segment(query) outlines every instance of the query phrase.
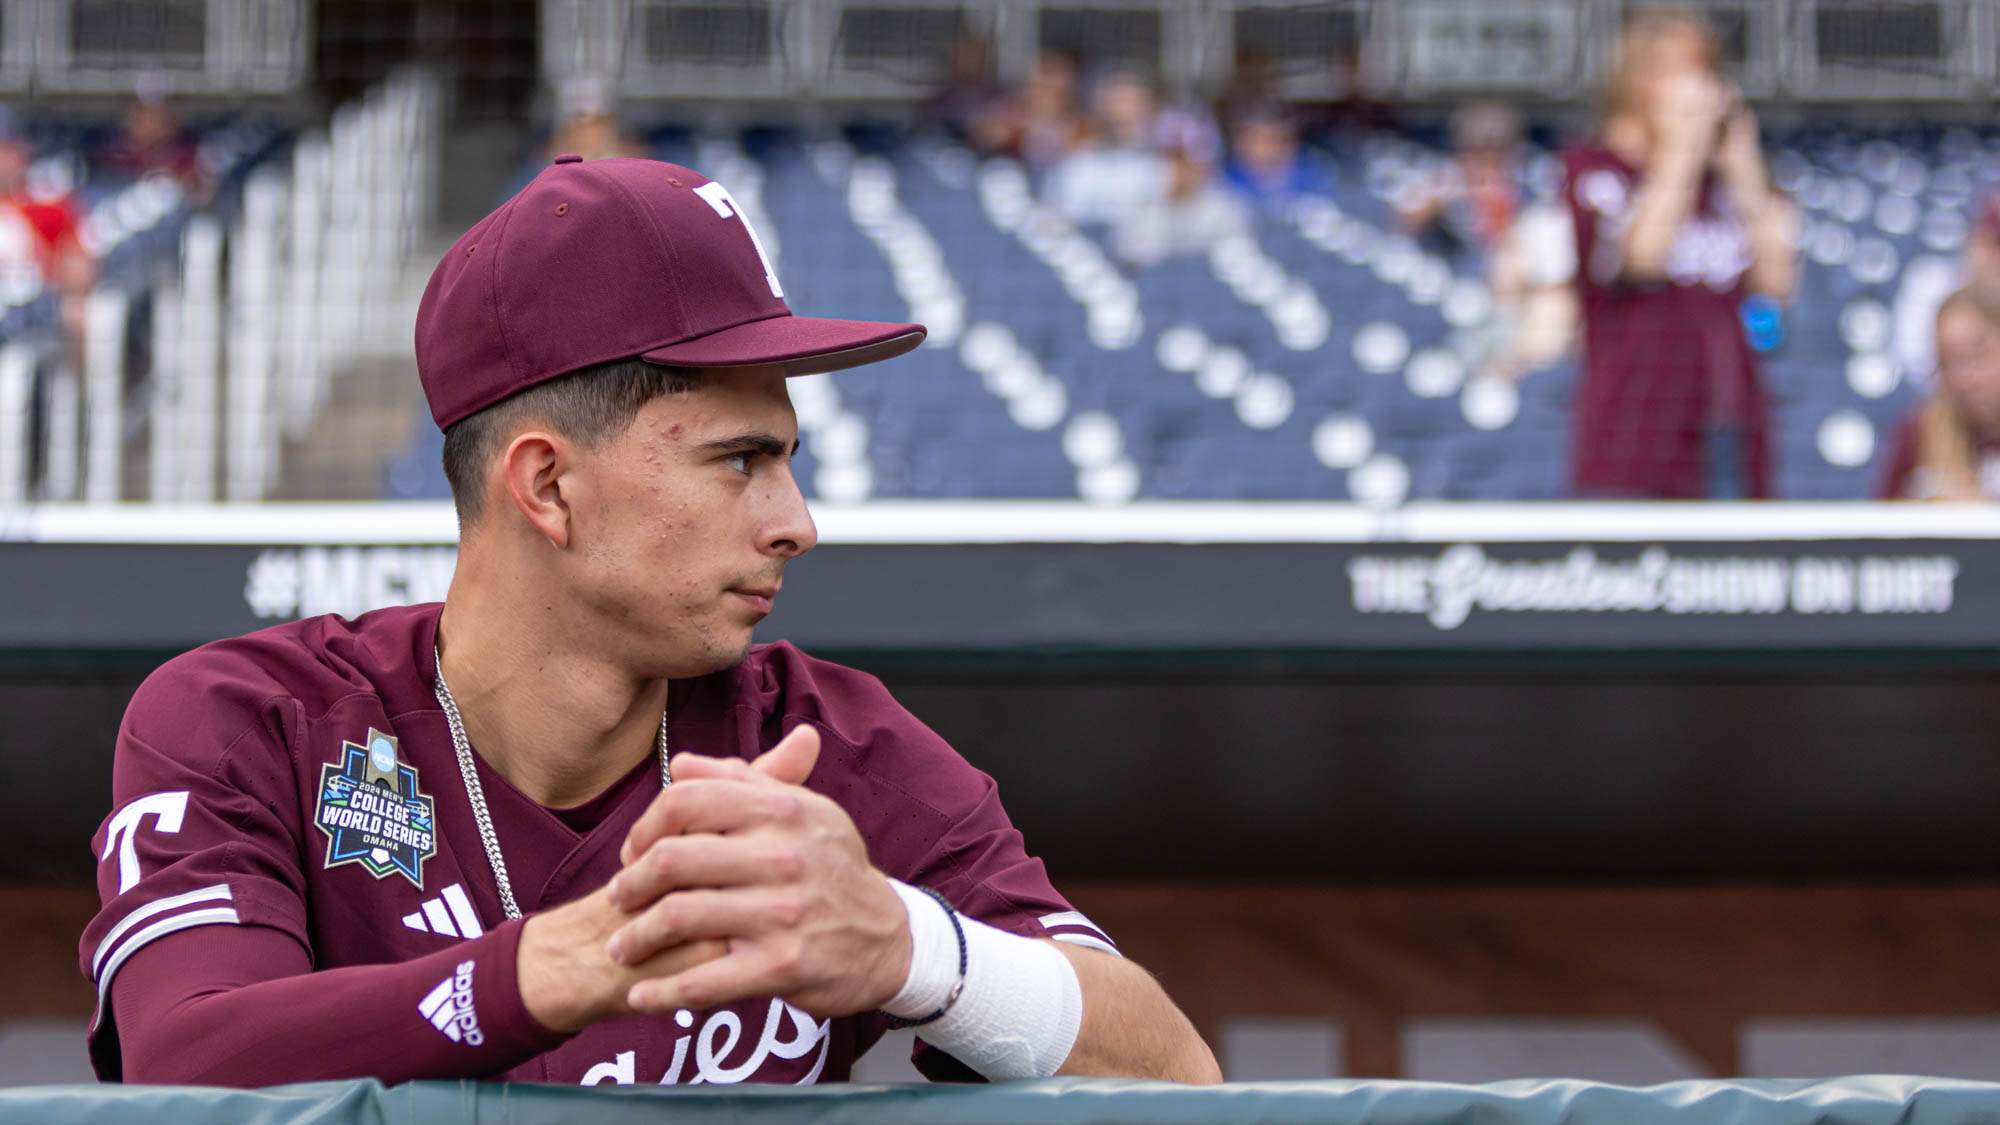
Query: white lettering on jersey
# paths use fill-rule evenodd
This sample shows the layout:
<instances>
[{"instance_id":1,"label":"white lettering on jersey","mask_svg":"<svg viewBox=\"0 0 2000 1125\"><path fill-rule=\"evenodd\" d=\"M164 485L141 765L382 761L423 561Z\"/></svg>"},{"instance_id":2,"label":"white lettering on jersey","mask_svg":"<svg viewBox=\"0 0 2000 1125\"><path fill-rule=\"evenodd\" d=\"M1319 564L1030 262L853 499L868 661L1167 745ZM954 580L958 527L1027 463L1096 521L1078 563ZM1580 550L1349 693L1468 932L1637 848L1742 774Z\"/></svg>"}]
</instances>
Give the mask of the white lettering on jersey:
<instances>
[{"instance_id":1,"label":"white lettering on jersey","mask_svg":"<svg viewBox=\"0 0 2000 1125\"><path fill-rule=\"evenodd\" d=\"M188 790L150 794L132 801L112 817L107 827L102 861L108 861L115 849L119 866L119 894L129 891L140 879L139 863L135 847L135 836L144 818L152 815L155 819L155 831L176 835L181 829L189 796Z\"/></svg>"},{"instance_id":2,"label":"white lettering on jersey","mask_svg":"<svg viewBox=\"0 0 2000 1125\"><path fill-rule=\"evenodd\" d=\"M483 1043L483 1035L476 1014L473 993L474 960L459 962L453 975L444 979L417 1004L419 1013L450 1040L477 1047Z\"/></svg>"},{"instance_id":3,"label":"white lettering on jersey","mask_svg":"<svg viewBox=\"0 0 2000 1125\"><path fill-rule=\"evenodd\" d=\"M596 1064L586 1072L580 1084L586 1086L598 1085L608 1082L617 1085L634 1085L636 1081L635 1074L635 1051L625 1051L617 1054L613 1061Z\"/></svg>"},{"instance_id":4,"label":"white lettering on jersey","mask_svg":"<svg viewBox=\"0 0 2000 1125\"><path fill-rule=\"evenodd\" d=\"M808 1072L793 1084L808 1085L817 1082L823 1071L830 1046L830 1021L815 1021L808 1013L779 999L771 999L759 1039L742 1059L732 1065L726 1062L742 1038L742 1020L735 1012L725 1009L712 1012L694 1032L677 1036L672 1060L659 1085L681 1084L690 1041L694 1041L695 1073L685 1084L735 1084L751 1078L770 1058L800 1059L817 1048L818 1057ZM598 1063L585 1072L581 1085L593 1085L609 1082L623 1085L636 1083L635 1051L619 1052L612 1061ZM674 1020L681 1029L693 1028L693 1014L684 1009L675 1012ZM791 1037L780 1039L782 1023L788 1017Z\"/></svg>"},{"instance_id":5,"label":"white lettering on jersey","mask_svg":"<svg viewBox=\"0 0 2000 1125\"><path fill-rule=\"evenodd\" d=\"M1686 221L1677 233L1669 253L1667 272L1678 285L1704 283L1719 293L1729 290L1754 261L1754 252L1744 228L1735 219L1696 216Z\"/></svg>"},{"instance_id":6,"label":"white lettering on jersey","mask_svg":"<svg viewBox=\"0 0 2000 1125\"><path fill-rule=\"evenodd\" d=\"M735 217L741 221L753 244L762 264L772 295L777 298L783 299L783 291L769 257L757 232L748 217L723 185L718 182L711 181L694 189L695 193L706 201L719 217L728 218Z\"/></svg>"},{"instance_id":7,"label":"white lettering on jersey","mask_svg":"<svg viewBox=\"0 0 2000 1125\"><path fill-rule=\"evenodd\" d=\"M1692 214L1680 225L1669 248L1665 271L1672 283L1684 286L1703 284L1718 292L1728 292L1754 262L1754 249L1742 224L1731 214ZM1592 277L1602 284L1612 284L1623 269L1624 242L1634 214L1634 200L1621 176L1608 169L1594 169L1577 178L1576 193L1579 200L1597 214L1594 256L1588 265Z\"/></svg>"},{"instance_id":8,"label":"white lettering on jersey","mask_svg":"<svg viewBox=\"0 0 2000 1125\"><path fill-rule=\"evenodd\" d=\"M1625 211L1628 198L1627 187L1618 175L1608 169L1598 168L1583 173L1577 180L1577 196L1582 202L1601 215L1610 216L1620 215Z\"/></svg>"}]
</instances>

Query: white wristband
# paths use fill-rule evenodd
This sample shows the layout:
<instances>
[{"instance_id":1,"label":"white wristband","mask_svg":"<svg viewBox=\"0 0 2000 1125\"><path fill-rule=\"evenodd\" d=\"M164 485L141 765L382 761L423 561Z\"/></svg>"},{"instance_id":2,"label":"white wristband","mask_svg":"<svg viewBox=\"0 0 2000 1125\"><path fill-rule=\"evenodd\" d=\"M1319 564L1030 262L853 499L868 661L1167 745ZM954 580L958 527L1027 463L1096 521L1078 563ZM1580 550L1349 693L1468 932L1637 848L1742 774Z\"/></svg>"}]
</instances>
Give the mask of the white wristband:
<instances>
[{"instance_id":1,"label":"white wristband","mask_svg":"<svg viewBox=\"0 0 2000 1125\"><path fill-rule=\"evenodd\" d=\"M1080 982L1069 960L1049 944L1006 932L960 914L967 950L964 989L943 1016L919 1028L921 1038L992 1080L1051 1076L1066 1061L1080 1030L1083 1006ZM883 1009L902 1018L920 1018L943 1006L958 979L958 937L942 907L922 892L891 879L908 915L912 946L911 969L902 989Z\"/></svg>"},{"instance_id":2,"label":"white wristband","mask_svg":"<svg viewBox=\"0 0 2000 1125\"><path fill-rule=\"evenodd\" d=\"M911 965L902 988L882 1009L891 1015L906 1020L920 1019L944 1007L958 982L959 953L957 932L940 904L922 891L892 878L890 883L905 907L912 946Z\"/></svg>"}]
</instances>

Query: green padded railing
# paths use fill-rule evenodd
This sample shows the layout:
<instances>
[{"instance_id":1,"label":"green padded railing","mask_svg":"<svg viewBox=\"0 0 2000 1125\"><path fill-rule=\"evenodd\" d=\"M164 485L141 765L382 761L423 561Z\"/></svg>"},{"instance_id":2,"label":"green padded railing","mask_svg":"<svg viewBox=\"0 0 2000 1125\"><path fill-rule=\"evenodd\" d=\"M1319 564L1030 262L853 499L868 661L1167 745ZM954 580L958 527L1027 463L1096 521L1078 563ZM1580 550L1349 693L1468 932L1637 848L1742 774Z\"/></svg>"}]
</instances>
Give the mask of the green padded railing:
<instances>
[{"instance_id":1,"label":"green padded railing","mask_svg":"<svg viewBox=\"0 0 2000 1125\"><path fill-rule=\"evenodd\" d=\"M2000 1085L1914 1077L1870 1076L1815 1081L1771 1080L1688 1081L1634 1089L1570 1080L1521 1080L1482 1086L1355 1080L1234 1084L1204 1088L1115 1080L1059 1079L988 1086L899 1086L580 1088L541 1085L420 1082L387 1089L373 1081L300 1085L253 1091L190 1087L77 1086L28 1088L0 1093L0 1122L69 1125L104 1122L251 1123L259 1125L431 1125L444 1122L540 1125L574 1122L608 1125L768 1125L807 1121L837 1125L892 1125L940 1122L956 1125L1291 1122L1325 1125L1411 1125L1462 1122L1480 1125L1892 1125L2000 1122Z\"/></svg>"}]
</instances>

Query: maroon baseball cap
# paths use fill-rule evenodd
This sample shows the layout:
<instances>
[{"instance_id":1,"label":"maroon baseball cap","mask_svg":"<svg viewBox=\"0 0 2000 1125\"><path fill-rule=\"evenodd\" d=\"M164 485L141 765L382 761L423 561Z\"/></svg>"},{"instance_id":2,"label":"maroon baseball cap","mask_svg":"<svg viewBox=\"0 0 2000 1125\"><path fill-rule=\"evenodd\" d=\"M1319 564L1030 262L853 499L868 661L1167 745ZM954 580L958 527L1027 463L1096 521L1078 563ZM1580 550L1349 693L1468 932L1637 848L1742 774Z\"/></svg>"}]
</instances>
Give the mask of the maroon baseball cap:
<instances>
[{"instance_id":1,"label":"maroon baseball cap","mask_svg":"<svg viewBox=\"0 0 2000 1125\"><path fill-rule=\"evenodd\" d=\"M635 357L667 366L720 367L779 364L789 376L833 371L890 358L917 347L927 331L919 324L794 317L752 227L724 187L687 168L658 161L616 158L586 162L563 154L515 196L458 238L435 270L419 305L415 337L418 370L433 418L441 429L530 386L593 364Z\"/></svg>"}]
</instances>

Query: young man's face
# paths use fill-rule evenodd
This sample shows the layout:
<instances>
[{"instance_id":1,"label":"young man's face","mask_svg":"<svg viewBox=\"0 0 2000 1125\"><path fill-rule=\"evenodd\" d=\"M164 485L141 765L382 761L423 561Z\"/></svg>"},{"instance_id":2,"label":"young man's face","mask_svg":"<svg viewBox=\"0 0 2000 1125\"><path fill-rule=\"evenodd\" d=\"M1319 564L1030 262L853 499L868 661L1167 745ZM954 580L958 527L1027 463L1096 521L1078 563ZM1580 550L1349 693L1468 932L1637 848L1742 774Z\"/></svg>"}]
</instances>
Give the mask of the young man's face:
<instances>
[{"instance_id":1,"label":"young man's face","mask_svg":"<svg viewBox=\"0 0 2000 1125\"><path fill-rule=\"evenodd\" d=\"M773 368L710 372L692 391L661 396L646 405L622 437L578 453L578 496L573 512L572 571L589 620L649 675L687 677L731 667L747 654L753 626L769 612L787 562L815 546L816 531L790 468L798 428L782 374Z\"/></svg>"}]
</instances>

